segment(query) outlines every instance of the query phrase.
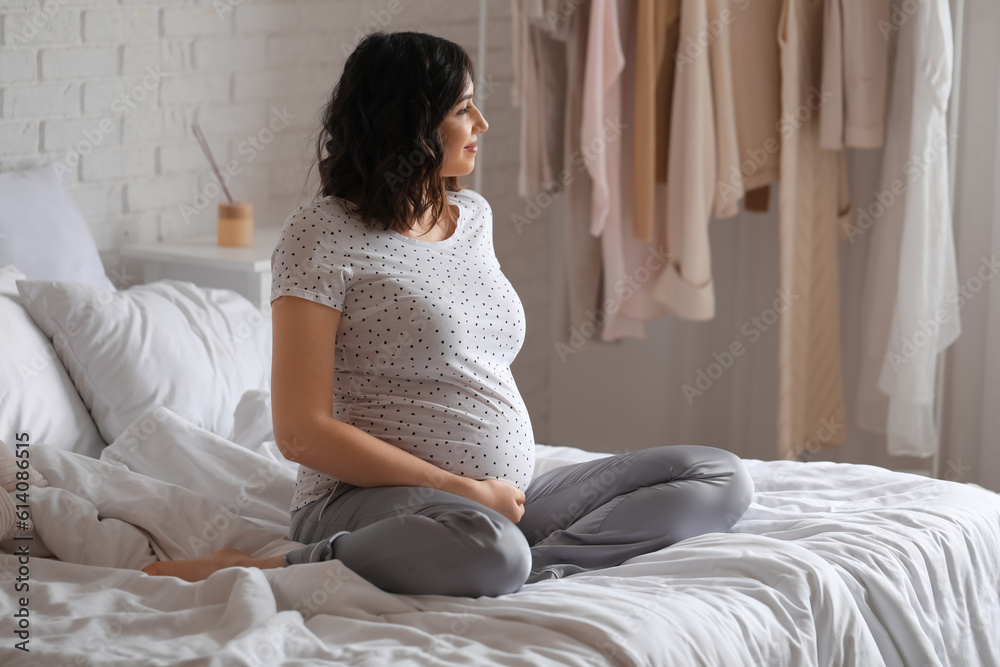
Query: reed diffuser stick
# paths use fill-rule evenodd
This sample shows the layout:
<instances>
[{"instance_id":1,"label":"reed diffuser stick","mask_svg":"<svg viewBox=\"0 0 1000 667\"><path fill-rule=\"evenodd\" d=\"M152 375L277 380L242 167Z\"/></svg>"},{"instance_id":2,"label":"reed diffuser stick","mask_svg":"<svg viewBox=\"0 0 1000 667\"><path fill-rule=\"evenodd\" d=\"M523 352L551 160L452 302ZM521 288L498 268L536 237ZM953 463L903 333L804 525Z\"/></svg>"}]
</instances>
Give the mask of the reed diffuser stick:
<instances>
[{"instance_id":1,"label":"reed diffuser stick","mask_svg":"<svg viewBox=\"0 0 1000 667\"><path fill-rule=\"evenodd\" d=\"M223 180L219 169L210 150L207 140L196 122L192 122L192 126L193 132L217 177L219 183L227 198L230 203L234 201Z\"/></svg>"}]
</instances>

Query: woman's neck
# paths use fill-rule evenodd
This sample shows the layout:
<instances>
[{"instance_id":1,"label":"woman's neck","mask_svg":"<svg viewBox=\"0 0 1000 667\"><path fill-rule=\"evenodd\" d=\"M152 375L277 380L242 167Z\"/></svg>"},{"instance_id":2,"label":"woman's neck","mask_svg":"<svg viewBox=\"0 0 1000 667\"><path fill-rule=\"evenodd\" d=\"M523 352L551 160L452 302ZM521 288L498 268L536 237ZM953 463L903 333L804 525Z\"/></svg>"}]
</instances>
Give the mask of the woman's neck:
<instances>
[{"instance_id":1,"label":"woman's neck","mask_svg":"<svg viewBox=\"0 0 1000 667\"><path fill-rule=\"evenodd\" d=\"M433 208L427 210L421 220L417 221L404 235L409 237L427 241L435 241L448 239L456 230L459 211L457 206L447 203L441 216L433 221ZM360 191L356 191L342 197L357 208L363 201Z\"/></svg>"},{"instance_id":2,"label":"woman's neck","mask_svg":"<svg viewBox=\"0 0 1000 667\"><path fill-rule=\"evenodd\" d=\"M405 235L427 241L440 241L449 238L456 230L459 211L457 206L447 203L441 216L436 220L432 220L433 210L428 210L421 221L413 226Z\"/></svg>"}]
</instances>

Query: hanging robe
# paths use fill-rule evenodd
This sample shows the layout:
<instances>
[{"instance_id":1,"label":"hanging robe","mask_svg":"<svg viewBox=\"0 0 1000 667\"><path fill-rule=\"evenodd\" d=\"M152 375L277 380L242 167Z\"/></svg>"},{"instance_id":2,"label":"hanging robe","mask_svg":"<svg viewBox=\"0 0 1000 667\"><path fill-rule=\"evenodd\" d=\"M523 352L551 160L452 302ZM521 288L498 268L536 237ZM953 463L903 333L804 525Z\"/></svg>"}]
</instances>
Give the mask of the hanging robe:
<instances>
[{"instance_id":1,"label":"hanging robe","mask_svg":"<svg viewBox=\"0 0 1000 667\"><path fill-rule=\"evenodd\" d=\"M843 152L822 150L819 145L819 110L826 101L821 90L823 5L815 0L784 0L779 26L782 81L781 157L780 162L781 186L779 192L781 291L789 305L780 320L779 376L778 453L781 458L795 458L824 446L842 444L846 436L842 389L839 298L837 275L838 231L849 204L845 198L846 169Z\"/></svg>"},{"instance_id":2,"label":"hanging robe","mask_svg":"<svg viewBox=\"0 0 1000 667\"><path fill-rule=\"evenodd\" d=\"M671 259L653 286L653 295L677 317L686 320L706 320L714 317L715 305L708 226L713 213L719 218L734 215L742 190L717 196L719 176L740 168L732 84L729 26L722 18L732 13L730 0L684 0L681 5L678 48L675 58L676 66L671 114L666 196L666 245Z\"/></svg>"},{"instance_id":3,"label":"hanging robe","mask_svg":"<svg viewBox=\"0 0 1000 667\"><path fill-rule=\"evenodd\" d=\"M951 88L953 56L950 12L948 0L931 0L917 4L912 16L897 8L904 21L883 24L887 31L898 31L896 56L892 76L885 149L877 200L850 226L849 236L852 242L861 234L871 234L865 289L862 371L858 396L858 426L866 430L886 434L889 454L927 457L939 450L939 432L933 416L938 355L956 340L961 331L960 312L962 297L959 293L949 191L949 151L951 146L946 117Z\"/></svg>"}]
</instances>

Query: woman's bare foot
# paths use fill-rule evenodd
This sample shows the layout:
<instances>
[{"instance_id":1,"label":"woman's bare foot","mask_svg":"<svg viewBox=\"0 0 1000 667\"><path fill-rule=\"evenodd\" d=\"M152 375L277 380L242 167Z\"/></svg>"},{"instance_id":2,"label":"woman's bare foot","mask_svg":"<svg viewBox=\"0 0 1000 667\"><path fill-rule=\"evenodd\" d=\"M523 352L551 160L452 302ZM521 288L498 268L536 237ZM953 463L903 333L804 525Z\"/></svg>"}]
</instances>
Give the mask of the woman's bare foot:
<instances>
[{"instance_id":1,"label":"woman's bare foot","mask_svg":"<svg viewBox=\"0 0 1000 667\"><path fill-rule=\"evenodd\" d=\"M222 549L205 558L156 562L141 569L145 574L156 576L174 576L190 582L195 582L205 580L216 571L232 567L254 567L262 569L281 567L285 566L284 555L271 558L255 558L244 552L234 549Z\"/></svg>"}]
</instances>

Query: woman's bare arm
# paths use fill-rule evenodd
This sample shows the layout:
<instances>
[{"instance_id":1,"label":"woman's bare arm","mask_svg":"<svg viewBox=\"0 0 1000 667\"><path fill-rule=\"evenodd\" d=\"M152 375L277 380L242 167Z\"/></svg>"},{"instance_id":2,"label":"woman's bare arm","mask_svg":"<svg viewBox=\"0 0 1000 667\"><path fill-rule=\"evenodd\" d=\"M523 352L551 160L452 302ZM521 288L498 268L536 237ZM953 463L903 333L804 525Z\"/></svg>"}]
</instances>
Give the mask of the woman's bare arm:
<instances>
[{"instance_id":1,"label":"woman's bare arm","mask_svg":"<svg viewBox=\"0 0 1000 667\"><path fill-rule=\"evenodd\" d=\"M359 487L410 486L438 488L493 507L515 521L521 517L516 506L523 503L523 493L511 484L494 480L485 480L488 484L448 472L332 416L336 335L341 319L340 311L297 297L286 295L272 301L273 352L272 357L272 407L273 429L278 448L285 458Z\"/></svg>"}]
</instances>

